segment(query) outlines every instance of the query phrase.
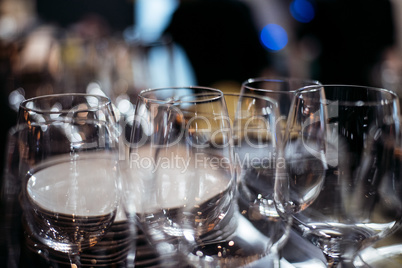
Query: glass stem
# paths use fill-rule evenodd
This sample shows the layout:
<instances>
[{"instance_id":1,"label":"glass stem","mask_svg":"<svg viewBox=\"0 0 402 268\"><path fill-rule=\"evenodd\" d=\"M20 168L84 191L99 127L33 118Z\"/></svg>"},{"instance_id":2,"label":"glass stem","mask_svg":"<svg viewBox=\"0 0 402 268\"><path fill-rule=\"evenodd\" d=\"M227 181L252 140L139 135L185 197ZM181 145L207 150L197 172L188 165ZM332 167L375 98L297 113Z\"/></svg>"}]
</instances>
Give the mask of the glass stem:
<instances>
[{"instance_id":1,"label":"glass stem","mask_svg":"<svg viewBox=\"0 0 402 268\"><path fill-rule=\"evenodd\" d=\"M80 268L81 266L80 260L80 256L79 253L71 252L69 253L69 257L71 268Z\"/></svg>"},{"instance_id":2,"label":"glass stem","mask_svg":"<svg viewBox=\"0 0 402 268\"><path fill-rule=\"evenodd\" d=\"M333 268L337 267L340 262L339 258L336 258L326 254L324 254L327 262L327 267L329 268Z\"/></svg>"},{"instance_id":3,"label":"glass stem","mask_svg":"<svg viewBox=\"0 0 402 268\"><path fill-rule=\"evenodd\" d=\"M327 262L327 267L330 268L355 268L354 264L353 266L353 261L349 260L344 260L340 257L335 257L330 255L324 254Z\"/></svg>"}]
</instances>

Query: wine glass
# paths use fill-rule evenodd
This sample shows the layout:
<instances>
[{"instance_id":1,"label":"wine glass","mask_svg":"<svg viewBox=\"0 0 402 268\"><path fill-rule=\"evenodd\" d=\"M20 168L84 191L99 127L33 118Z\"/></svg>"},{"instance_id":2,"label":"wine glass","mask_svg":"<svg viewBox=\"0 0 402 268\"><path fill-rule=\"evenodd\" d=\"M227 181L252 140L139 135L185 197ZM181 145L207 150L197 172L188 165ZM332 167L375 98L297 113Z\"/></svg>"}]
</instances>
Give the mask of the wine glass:
<instances>
[{"instance_id":1,"label":"wine glass","mask_svg":"<svg viewBox=\"0 0 402 268\"><path fill-rule=\"evenodd\" d=\"M27 166L28 172L21 174L23 183L21 200L23 209L27 235L32 236L48 247L66 253L70 255L72 267L79 266L79 253L84 249L95 245L104 235L113 222L116 215L120 199L117 169L117 153L111 148L115 146L113 139L115 136L108 125L103 122L90 120L59 120L55 122L35 123L20 134L19 138L24 151L21 163Z\"/></svg>"},{"instance_id":2,"label":"wine glass","mask_svg":"<svg viewBox=\"0 0 402 268\"><path fill-rule=\"evenodd\" d=\"M268 97L261 95L250 95L238 93L225 93L225 97L228 107L232 107L229 112L233 121L233 135L235 155L235 161L239 180L238 185L237 197L238 209L241 215L259 232L266 237L265 241L266 245L265 251L261 256L269 254L274 257L274 262L279 262L279 256L278 251L284 244L288 236L289 226L286 221L283 221L276 211L273 200L273 193L276 169L278 152L281 148L282 138L281 130L278 126L277 121L280 120L279 109L277 101Z\"/></svg>"},{"instance_id":3,"label":"wine glass","mask_svg":"<svg viewBox=\"0 0 402 268\"><path fill-rule=\"evenodd\" d=\"M18 128L19 132L18 137L20 152L19 174L22 185L21 190L21 205L23 209L23 217L26 236L32 241L36 241L55 251L68 253L72 267L80 266L79 254L85 249L93 246L99 242L105 235L115 219L120 201L120 181L118 165L118 134L112 112L108 110L111 102L106 98L94 95L75 94L71 95L66 94L36 97L21 103ZM39 246L38 253L43 250Z\"/></svg>"},{"instance_id":4,"label":"wine glass","mask_svg":"<svg viewBox=\"0 0 402 268\"><path fill-rule=\"evenodd\" d=\"M321 249L326 258L328 267L353 267L353 260L360 251L386 236L400 226L402 214L401 197L402 192L401 175L401 132L399 118L399 104L397 96L388 90L361 86L338 85L309 86L298 91L290 111L282 156L286 164L282 171L278 170L275 188L275 199L278 211L282 216L292 215L292 229Z\"/></svg>"},{"instance_id":5,"label":"wine glass","mask_svg":"<svg viewBox=\"0 0 402 268\"><path fill-rule=\"evenodd\" d=\"M165 266L183 266L192 262L198 263L200 257L209 261L209 245L224 240L232 234L236 226L232 216L234 211L235 174L233 164L233 153L231 145L231 129L222 91L204 87L174 87L144 90L139 94L136 109L131 140L130 159L130 180L126 184L134 193L134 197L141 195L141 199L126 197L129 217L136 213L142 229L159 253L159 264ZM131 214L131 207L135 208Z\"/></svg>"},{"instance_id":6,"label":"wine glass","mask_svg":"<svg viewBox=\"0 0 402 268\"><path fill-rule=\"evenodd\" d=\"M285 131L289 110L296 91L301 87L320 84L318 81L298 78L286 77L259 77L248 79L242 83L240 96L249 96L242 100L246 102L254 98L260 98L260 105L264 99L266 103L273 102L277 103L278 115L269 115L275 119L275 127L270 120L263 106L253 105L250 110L237 111L239 117L242 112L241 117L235 119L234 124L234 130L241 134L234 137L236 155L240 161L241 166L241 172L239 177L238 194L238 201L240 210L246 219L270 239L272 253L276 252L279 258L279 251L289 237L288 222L282 220L277 213L274 203L274 176L277 165L281 165L281 162L276 161L278 147L273 140L267 139L256 139L263 131L268 132L274 130L272 134L277 133L282 136ZM263 159L260 166L247 164L243 163L245 158L251 156ZM258 124L250 124L245 122L256 122L259 120ZM270 130L264 130L264 127L270 127ZM228 105L228 107L239 107L232 105ZM264 126L261 122L266 122ZM260 167L265 165L265 169Z\"/></svg>"}]
</instances>

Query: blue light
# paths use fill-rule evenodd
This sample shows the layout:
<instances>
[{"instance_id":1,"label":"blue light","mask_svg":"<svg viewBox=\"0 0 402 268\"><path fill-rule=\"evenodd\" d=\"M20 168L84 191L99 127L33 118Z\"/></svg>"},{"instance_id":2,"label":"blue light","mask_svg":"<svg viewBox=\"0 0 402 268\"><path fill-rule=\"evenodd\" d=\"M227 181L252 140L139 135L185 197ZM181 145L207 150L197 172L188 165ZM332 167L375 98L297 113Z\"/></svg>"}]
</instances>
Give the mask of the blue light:
<instances>
[{"instance_id":1,"label":"blue light","mask_svg":"<svg viewBox=\"0 0 402 268\"><path fill-rule=\"evenodd\" d=\"M315 11L314 7L310 1L306 0L293 0L291 4L290 5L290 11L293 17L298 21L303 23L307 23L311 21L315 16Z\"/></svg>"},{"instance_id":2,"label":"blue light","mask_svg":"<svg viewBox=\"0 0 402 268\"><path fill-rule=\"evenodd\" d=\"M134 0L135 6L135 28L141 40L149 43L157 41L168 24L170 22L171 16L178 6L179 5L178 0Z\"/></svg>"},{"instance_id":3,"label":"blue light","mask_svg":"<svg viewBox=\"0 0 402 268\"><path fill-rule=\"evenodd\" d=\"M271 50L276 51L280 50L286 46L288 41L288 36L286 31L280 25L274 24L267 24L262 30L260 34L260 39L263 45L267 48Z\"/></svg>"}]
</instances>

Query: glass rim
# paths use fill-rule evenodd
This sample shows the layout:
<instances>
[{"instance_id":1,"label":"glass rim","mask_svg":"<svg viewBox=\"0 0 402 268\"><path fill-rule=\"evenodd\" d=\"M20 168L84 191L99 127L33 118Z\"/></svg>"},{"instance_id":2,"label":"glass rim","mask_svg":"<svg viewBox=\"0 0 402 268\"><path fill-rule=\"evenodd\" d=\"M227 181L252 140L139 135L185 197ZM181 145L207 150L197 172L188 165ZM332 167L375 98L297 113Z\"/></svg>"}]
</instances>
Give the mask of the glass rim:
<instances>
[{"instance_id":1,"label":"glass rim","mask_svg":"<svg viewBox=\"0 0 402 268\"><path fill-rule=\"evenodd\" d=\"M299 89L284 91L278 91L270 89L263 88L251 86L250 84L254 83L269 82L284 83L289 82L297 82L310 83L312 84L308 86L317 86L322 84L317 80L292 77L282 77L280 76L276 77L272 77L266 76L268 77L258 77L250 78L243 82L242 84L242 88L246 88L252 90L256 90L264 92L275 93L296 93ZM299 87L302 88L306 86L304 86Z\"/></svg>"},{"instance_id":2,"label":"glass rim","mask_svg":"<svg viewBox=\"0 0 402 268\"><path fill-rule=\"evenodd\" d=\"M358 85L340 84L323 84L321 85L312 85L303 87L299 89L295 92L296 98L300 98L302 94L317 92L323 88L333 88L354 89L352 88L371 90L369 91L386 93L391 98L387 99L384 99L376 101L365 101L361 100L353 101L341 101L334 99L326 99L322 100L321 97L318 101L324 104L327 104L331 102L337 102L342 105L347 106L372 106L382 104L380 105L388 104L393 102L398 101L399 97L394 91L379 87L369 86Z\"/></svg>"},{"instance_id":3,"label":"glass rim","mask_svg":"<svg viewBox=\"0 0 402 268\"><path fill-rule=\"evenodd\" d=\"M111 104L111 99L105 96L95 94L79 93L58 93L56 94L50 94L33 97L25 100L20 103L19 107L21 110L30 111L40 114L58 114L67 112L71 111L71 107L70 109L65 109L54 111L47 109L30 108L26 106L28 103L33 102L39 100L44 100L53 98L68 97L93 97L97 99L102 101L98 106L94 107L89 107L85 109L79 109L75 112L81 112L94 111L98 110L103 107L105 107Z\"/></svg>"},{"instance_id":4,"label":"glass rim","mask_svg":"<svg viewBox=\"0 0 402 268\"><path fill-rule=\"evenodd\" d=\"M141 100L157 104L168 104L172 102L172 100L171 99L165 100L153 97L148 97L144 95L146 94L159 91L175 90L196 89L209 91L214 95L209 98L199 99L194 99L186 101L186 100L175 99L174 98L173 103L179 103L183 104L190 103L197 103L208 102L218 100L223 98L224 97L224 93L220 90L215 88L210 87L198 86L175 86L171 87L166 87L150 88L142 90L138 95L138 96ZM197 96L195 95L187 95L190 96Z\"/></svg>"},{"instance_id":5,"label":"glass rim","mask_svg":"<svg viewBox=\"0 0 402 268\"><path fill-rule=\"evenodd\" d=\"M272 98L271 98L267 96L261 95L245 94L233 92L229 92L227 93L223 93L224 96L235 96L240 98L242 97L256 99L267 101L272 103L276 105L278 105L278 102Z\"/></svg>"},{"instance_id":6,"label":"glass rim","mask_svg":"<svg viewBox=\"0 0 402 268\"><path fill-rule=\"evenodd\" d=\"M30 124L16 122L17 123L9 128L8 127L7 134L10 134L9 135L26 129L30 129L33 127L43 127L51 125L64 124L72 124L77 123L81 124L85 121L85 124L93 125L97 125L108 126L113 127L113 123L109 122L105 120L95 118L87 119L68 117L58 117L56 118L47 119L44 121L32 121L28 123Z\"/></svg>"}]
</instances>

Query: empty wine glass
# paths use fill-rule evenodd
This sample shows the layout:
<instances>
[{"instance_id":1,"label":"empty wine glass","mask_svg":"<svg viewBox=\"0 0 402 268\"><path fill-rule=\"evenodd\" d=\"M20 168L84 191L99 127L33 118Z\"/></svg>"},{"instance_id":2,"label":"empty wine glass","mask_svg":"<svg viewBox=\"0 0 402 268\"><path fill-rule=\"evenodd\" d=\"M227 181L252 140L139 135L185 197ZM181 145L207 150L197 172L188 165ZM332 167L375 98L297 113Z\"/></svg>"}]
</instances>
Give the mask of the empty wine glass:
<instances>
[{"instance_id":1,"label":"empty wine glass","mask_svg":"<svg viewBox=\"0 0 402 268\"><path fill-rule=\"evenodd\" d=\"M110 100L101 96L80 94L61 94L37 97L23 102L20 107L18 130L19 154L19 174L21 182L21 205L23 209L23 217L26 236L32 241L37 241L53 250L68 253L70 257L71 266L80 266L79 254L85 249L97 244L107 231L114 221L120 201L120 181L118 165L118 136L113 113L110 109ZM38 246L38 254L43 250Z\"/></svg>"},{"instance_id":2,"label":"empty wine glass","mask_svg":"<svg viewBox=\"0 0 402 268\"><path fill-rule=\"evenodd\" d=\"M401 132L399 118L399 104L397 96L392 92L382 89L359 86L338 85L308 86L298 92L290 111L282 156L286 164L285 168L277 173L275 189L275 199L279 213L284 216L291 215L293 219L292 229L321 249L327 260L328 267L353 267L353 261L359 251L388 235L400 225L402 214L401 196L402 192L401 175Z\"/></svg>"},{"instance_id":3,"label":"empty wine glass","mask_svg":"<svg viewBox=\"0 0 402 268\"><path fill-rule=\"evenodd\" d=\"M223 93L216 89L201 87L147 89L139 94L132 132L130 156L130 180L127 188L135 192L141 191L132 196L141 196L141 199L127 197L128 212L133 206L133 213L137 213L142 228L159 253L159 264L165 266L183 266L190 262L198 262L199 257L208 259L207 245L224 240L232 234L235 228L233 217L234 206L235 176L233 165L233 154L231 144L231 130Z\"/></svg>"},{"instance_id":4,"label":"empty wine glass","mask_svg":"<svg viewBox=\"0 0 402 268\"><path fill-rule=\"evenodd\" d=\"M117 208L120 200L117 164L117 152L115 152L115 135L110 127L103 122L91 120L77 119L79 120L66 120L42 123L33 123L25 131L20 133L19 138L24 151L21 164L26 165L27 172L22 180L22 205L26 222L26 232L45 245L55 250L67 253L71 256L72 266L79 266L79 253L85 248L95 245L104 235L113 222L117 212Z\"/></svg>"},{"instance_id":5,"label":"empty wine glass","mask_svg":"<svg viewBox=\"0 0 402 268\"><path fill-rule=\"evenodd\" d=\"M274 262L279 262L278 250L282 247L287 237L289 229L286 221L283 221L276 211L273 200L274 200L273 193L276 169L277 161L277 151L281 149L282 136L281 135L281 129L277 127L277 121L280 120L278 104L275 100L265 96L251 95L235 93L225 93L225 97L228 107L232 107L229 112L233 121L233 135L236 165L239 180L237 193L238 207L239 211L260 234L260 237L265 236L266 247L263 251L262 256L269 254L274 257Z\"/></svg>"},{"instance_id":6,"label":"empty wine glass","mask_svg":"<svg viewBox=\"0 0 402 268\"><path fill-rule=\"evenodd\" d=\"M288 238L288 224L282 220L277 213L274 203L274 177L276 166L283 164L279 161L276 161L278 147L272 139L261 139L261 135L264 131L267 133L274 131L271 135L276 135L275 137L280 138L277 135L283 135L285 130L290 106L297 90L302 87L312 85L320 85L318 81L313 80L285 77L258 77L256 78L251 78L242 83L241 91L240 95L249 96L243 99L245 103L249 102L253 95L257 101L254 105L249 107L243 106L243 111L238 111L238 115L242 118L236 118L234 122L234 130L242 135L234 136L236 154L242 167L239 178L238 195L238 201L240 210L246 219L256 227L261 232L270 238L271 248L272 253L279 250ZM267 113L263 104L264 103L275 102L277 106L278 111L276 115ZM257 154L260 159L265 159L258 165L244 165L245 158L250 156L257 157ZM272 103L269 107L269 111L273 111ZM275 118L274 127L273 122L268 122ZM267 126L271 129L264 130ZM228 104L228 108L234 106ZM236 105L236 109L240 108ZM250 121L254 123L250 125ZM259 120L258 124L255 123Z\"/></svg>"}]
</instances>

